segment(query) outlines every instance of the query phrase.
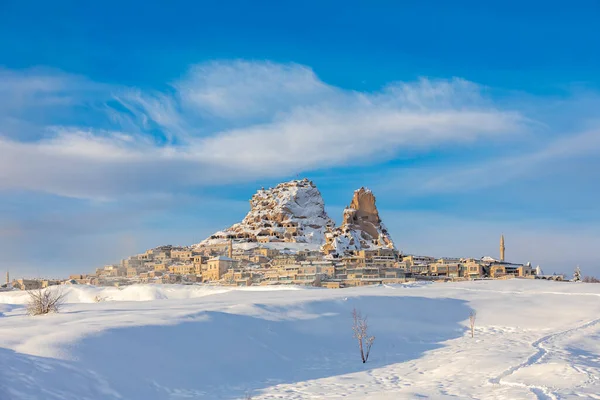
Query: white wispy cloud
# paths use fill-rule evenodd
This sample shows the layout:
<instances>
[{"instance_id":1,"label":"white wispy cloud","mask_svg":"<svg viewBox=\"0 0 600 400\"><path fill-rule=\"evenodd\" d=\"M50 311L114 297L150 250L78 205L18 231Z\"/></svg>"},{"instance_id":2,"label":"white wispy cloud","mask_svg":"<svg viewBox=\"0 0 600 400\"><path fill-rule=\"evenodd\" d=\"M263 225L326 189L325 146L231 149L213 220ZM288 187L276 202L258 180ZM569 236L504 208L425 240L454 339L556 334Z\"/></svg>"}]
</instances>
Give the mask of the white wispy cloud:
<instances>
[{"instance_id":1,"label":"white wispy cloud","mask_svg":"<svg viewBox=\"0 0 600 400\"><path fill-rule=\"evenodd\" d=\"M329 167L384 161L398 155L438 146L474 141L526 131L529 120L517 111L502 109L483 96L481 86L459 79L392 83L378 92L360 92L342 89L321 82L310 68L294 64L233 61L207 63L192 67L187 75L163 92L145 92L138 89L97 86L79 78L58 74L60 79L44 81L29 73L24 76L11 72L18 77L7 92L0 91L0 103L9 102L5 95L20 90L37 93L41 90L49 98L56 94L69 99L60 112L76 114L77 108L84 105L96 113L92 123L83 126L75 117L72 124L47 125L34 141L4 134L0 127L0 188L19 188L77 197L108 198L126 193L176 190L186 186L229 182L250 177L275 177ZM103 94L96 98L81 94L79 84ZM25 117L32 106L22 103L21 115ZM107 90L112 93L112 99L105 99ZM161 180L161 186L151 183Z\"/></svg>"},{"instance_id":2,"label":"white wispy cloud","mask_svg":"<svg viewBox=\"0 0 600 400\"><path fill-rule=\"evenodd\" d=\"M335 99L344 95L341 91L322 82L310 68L296 64L279 64L267 62L234 61L236 62L211 62L192 67L184 79L174 84L179 101L187 111L214 117L230 119L241 119L249 117L260 117L270 120L276 113L288 111L294 107L305 105L309 106Z\"/></svg>"},{"instance_id":3,"label":"white wispy cloud","mask_svg":"<svg viewBox=\"0 0 600 400\"><path fill-rule=\"evenodd\" d=\"M421 195L464 193L493 188L502 187L511 182L547 175L556 174L570 166L577 166L582 172L590 168L596 168L600 167L597 156L600 152L600 128L595 128L582 132L553 138L525 151L521 149L518 154L503 154L487 156L482 158L465 156L457 166L451 163L416 169L392 169L385 172L382 186L409 186L413 195Z\"/></svg>"}]
</instances>

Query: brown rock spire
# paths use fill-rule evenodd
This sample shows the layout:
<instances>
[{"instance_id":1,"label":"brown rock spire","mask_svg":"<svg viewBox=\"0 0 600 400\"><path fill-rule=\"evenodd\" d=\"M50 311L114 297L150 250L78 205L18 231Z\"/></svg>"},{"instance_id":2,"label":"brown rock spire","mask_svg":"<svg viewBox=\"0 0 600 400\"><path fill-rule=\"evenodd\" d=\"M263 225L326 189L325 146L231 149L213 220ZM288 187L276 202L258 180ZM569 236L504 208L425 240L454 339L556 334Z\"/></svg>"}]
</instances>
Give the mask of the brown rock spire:
<instances>
[{"instance_id":1,"label":"brown rock spire","mask_svg":"<svg viewBox=\"0 0 600 400\"><path fill-rule=\"evenodd\" d=\"M381 248L395 248L394 244L380 218L376 205L376 200L371 190L363 187L355 191L350 206L345 209L341 226L330 230L326 235L326 243L322 249L327 252L334 252L340 254L350 251Z\"/></svg>"}]
</instances>

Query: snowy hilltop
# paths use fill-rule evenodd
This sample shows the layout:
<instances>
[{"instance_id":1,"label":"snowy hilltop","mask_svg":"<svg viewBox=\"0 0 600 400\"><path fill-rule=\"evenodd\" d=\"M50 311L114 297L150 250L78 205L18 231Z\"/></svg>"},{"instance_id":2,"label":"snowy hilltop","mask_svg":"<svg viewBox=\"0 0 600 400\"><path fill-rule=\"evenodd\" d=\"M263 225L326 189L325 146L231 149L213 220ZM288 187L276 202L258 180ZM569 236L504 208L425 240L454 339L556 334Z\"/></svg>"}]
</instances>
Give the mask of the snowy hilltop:
<instances>
[{"instance_id":1,"label":"snowy hilltop","mask_svg":"<svg viewBox=\"0 0 600 400\"><path fill-rule=\"evenodd\" d=\"M325 210L323 198L314 183L305 178L278 184L275 188L262 189L252 196L250 203L250 210L243 220L222 231L217 232L196 246L202 246L222 243L230 239L236 239L236 243L245 242L257 242L261 243L278 242L307 243L322 245L325 241L325 232L334 226L334 222L330 219Z\"/></svg>"},{"instance_id":2,"label":"snowy hilltop","mask_svg":"<svg viewBox=\"0 0 600 400\"><path fill-rule=\"evenodd\" d=\"M343 221L341 226L329 230L326 234L326 242L323 247L324 252L341 255L350 251L365 250L384 248L395 249L395 246L388 232L380 218L376 205L375 197L370 190L363 187L355 191L350 206L345 209L343 215Z\"/></svg>"},{"instance_id":3,"label":"snowy hilltop","mask_svg":"<svg viewBox=\"0 0 600 400\"><path fill-rule=\"evenodd\" d=\"M395 249L395 245L380 218L375 202L375 197L371 191L363 187L355 191L349 207L344 210L342 223L338 228L325 211L323 198L314 183L306 179L294 180L278 184L275 188L262 189L252 196L250 203L250 210L243 220L224 230L215 233L195 246L199 247L223 244L233 238L237 246L241 243L301 243L319 246L325 254L343 255L350 252L383 248Z\"/></svg>"}]
</instances>

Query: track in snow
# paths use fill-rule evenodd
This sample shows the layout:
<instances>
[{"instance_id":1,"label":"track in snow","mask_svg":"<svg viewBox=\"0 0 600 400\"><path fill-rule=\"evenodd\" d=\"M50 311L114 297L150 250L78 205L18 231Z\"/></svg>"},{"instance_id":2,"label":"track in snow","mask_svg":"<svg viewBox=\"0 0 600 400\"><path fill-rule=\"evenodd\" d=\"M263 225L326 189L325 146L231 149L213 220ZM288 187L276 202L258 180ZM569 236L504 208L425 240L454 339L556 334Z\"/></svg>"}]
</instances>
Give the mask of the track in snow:
<instances>
[{"instance_id":1,"label":"track in snow","mask_svg":"<svg viewBox=\"0 0 600 400\"><path fill-rule=\"evenodd\" d=\"M547 387L543 386L529 385L523 383L513 382L506 382L504 379L519 370L533 365L537 363L541 360L548 354L548 350L543 345L557 338L569 335L577 331L589 328L600 323L600 319L595 319L579 326L542 337L531 344L537 351L526 360L519 364L508 369L498 376L494 378L490 379L490 383L508 386L514 386L527 388L540 400L557 400L557 396Z\"/></svg>"}]
</instances>

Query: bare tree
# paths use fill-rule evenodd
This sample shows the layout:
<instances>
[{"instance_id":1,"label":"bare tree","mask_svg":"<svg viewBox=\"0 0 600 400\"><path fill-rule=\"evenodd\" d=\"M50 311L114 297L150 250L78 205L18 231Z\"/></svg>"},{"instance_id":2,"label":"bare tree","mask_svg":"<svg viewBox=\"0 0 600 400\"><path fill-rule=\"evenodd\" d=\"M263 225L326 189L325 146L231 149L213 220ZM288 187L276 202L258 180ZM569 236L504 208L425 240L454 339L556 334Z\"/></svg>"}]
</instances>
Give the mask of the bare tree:
<instances>
[{"instance_id":1,"label":"bare tree","mask_svg":"<svg viewBox=\"0 0 600 400\"><path fill-rule=\"evenodd\" d=\"M473 310L470 313L469 318L470 324L471 336L473 339L474 335L474 331L476 316L476 312L477 311Z\"/></svg>"},{"instance_id":2,"label":"bare tree","mask_svg":"<svg viewBox=\"0 0 600 400\"><path fill-rule=\"evenodd\" d=\"M29 315L41 315L51 313L58 313L64 301L65 296L60 289L53 290L50 288L28 290L29 300L27 307L27 311Z\"/></svg>"},{"instance_id":3,"label":"bare tree","mask_svg":"<svg viewBox=\"0 0 600 400\"><path fill-rule=\"evenodd\" d=\"M358 341L359 348L361 357L363 363L366 363L368 359L372 345L373 345L375 338L374 336L369 336L368 331L368 325L366 317L362 318L360 311L353 309L352 315L353 317L353 330L354 336Z\"/></svg>"}]
</instances>

